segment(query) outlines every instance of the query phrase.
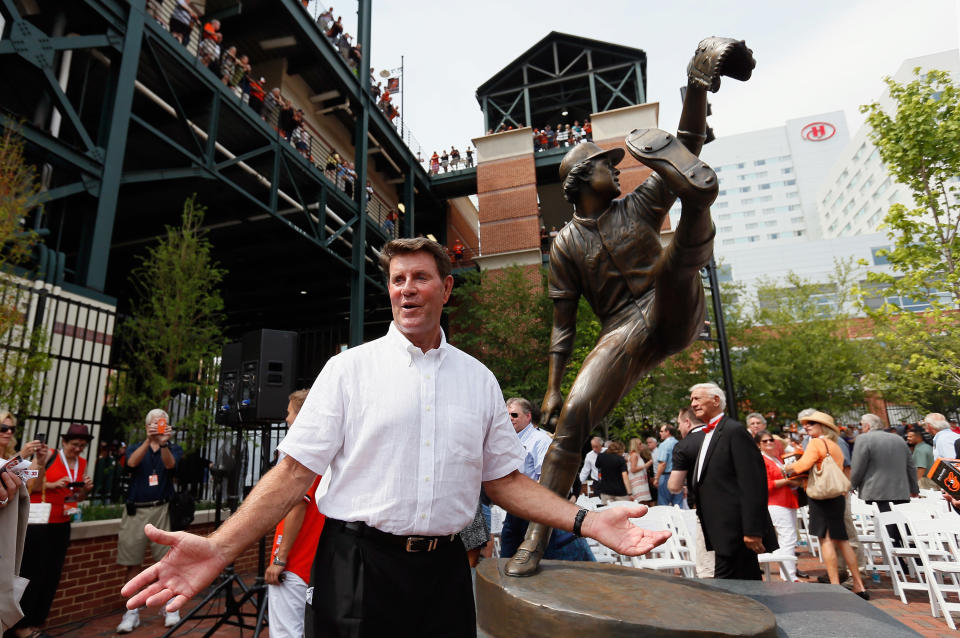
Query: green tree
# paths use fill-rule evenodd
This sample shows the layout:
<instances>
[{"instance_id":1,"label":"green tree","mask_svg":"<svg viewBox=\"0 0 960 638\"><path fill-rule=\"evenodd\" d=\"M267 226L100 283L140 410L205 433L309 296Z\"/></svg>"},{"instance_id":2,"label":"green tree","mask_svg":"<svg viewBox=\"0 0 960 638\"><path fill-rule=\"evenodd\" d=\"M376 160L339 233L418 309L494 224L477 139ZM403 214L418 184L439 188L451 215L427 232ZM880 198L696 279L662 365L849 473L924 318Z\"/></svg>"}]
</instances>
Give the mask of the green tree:
<instances>
[{"instance_id":1,"label":"green tree","mask_svg":"<svg viewBox=\"0 0 960 638\"><path fill-rule=\"evenodd\" d=\"M205 210L193 197L185 201L180 227L167 226L165 234L138 259L138 264L130 274L130 282L134 291L131 316L121 324L122 361L128 370L119 378L119 409L117 415L130 433L139 437L142 430L143 416L150 408L158 406L180 414L175 427L187 432L186 447L193 448L201 445L205 434L212 425L213 413L211 405L217 382L214 363L223 345L222 320L223 301L218 288L225 274L212 257L212 247L201 228Z\"/></svg>"},{"instance_id":2,"label":"green tree","mask_svg":"<svg viewBox=\"0 0 960 638\"><path fill-rule=\"evenodd\" d=\"M855 338L852 324L854 269L851 261L837 262L834 272L826 283L814 283L791 273L782 282L760 281L755 299L745 302L746 307L734 312L740 319L729 324L732 366L738 404L744 409L774 415L779 419L792 420L800 410L811 406L839 416L863 403L864 391L861 378L867 366L870 341Z\"/></svg>"},{"instance_id":3,"label":"green tree","mask_svg":"<svg viewBox=\"0 0 960 638\"><path fill-rule=\"evenodd\" d=\"M552 327L552 303L547 296L544 272L513 266L501 270L466 273L463 281L455 287L450 312L451 342L484 363L496 376L506 397L521 396L538 405L545 390L550 332Z\"/></svg>"},{"instance_id":4,"label":"green tree","mask_svg":"<svg viewBox=\"0 0 960 638\"><path fill-rule=\"evenodd\" d=\"M47 349L48 341L46 332L42 327L32 328L35 296L17 282L16 269L28 259L38 238L35 233L26 228L25 222L31 211L39 215L40 207L35 204L39 189L35 169L26 162L24 155L24 143L12 128L5 128L0 139L0 247L0 348L3 352L0 361L0 406L19 414L35 412L42 389L43 373L50 368L50 358Z\"/></svg>"},{"instance_id":5,"label":"green tree","mask_svg":"<svg viewBox=\"0 0 960 638\"><path fill-rule=\"evenodd\" d=\"M877 322L876 338L887 346L885 369L872 380L888 395L908 400L923 401L940 390L947 390L955 397L960 394L960 317L956 311L960 302L960 214L957 179L960 174L960 91L947 72L940 71L923 72L916 67L913 80L902 84L885 78L893 105L891 112L878 102L861 107L871 128L871 138L892 176L911 190L914 206L892 205L883 222L893 246L884 253L894 273L870 273L863 301L865 309ZM913 305L929 303L929 308L923 313L902 312L903 300Z\"/></svg>"}]
</instances>

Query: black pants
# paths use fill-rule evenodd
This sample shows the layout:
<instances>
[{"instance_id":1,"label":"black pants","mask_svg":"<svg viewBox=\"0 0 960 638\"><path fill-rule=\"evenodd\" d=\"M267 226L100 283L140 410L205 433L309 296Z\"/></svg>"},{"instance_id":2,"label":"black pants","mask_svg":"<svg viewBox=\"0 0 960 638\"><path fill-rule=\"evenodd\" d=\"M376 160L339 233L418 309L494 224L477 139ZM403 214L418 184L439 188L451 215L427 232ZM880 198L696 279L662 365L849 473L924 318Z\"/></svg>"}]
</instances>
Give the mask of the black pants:
<instances>
[{"instance_id":1,"label":"black pants","mask_svg":"<svg viewBox=\"0 0 960 638\"><path fill-rule=\"evenodd\" d=\"M721 579L762 580L762 574L756 554L743 544L736 553L731 555L723 555L718 552L715 557L715 569L714 578Z\"/></svg>"},{"instance_id":2,"label":"black pants","mask_svg":"<svg viewBox=\"0 0 960 638\"><path fill-rule=\"evenodd\" d=\"M70 537L70 522L48 524L28 525L21 567L20 575L30 581L20 601L24 617L15 625L19 627L30 627L43 625L47 618L60 581Z\"/></svg>"},{"instance_id":3,"label":"black pants","mask_svg":"<svg viewBox=\"0 0 960 638\"><path fill-rule=\"evenodd\" d=\"M875 504L880 512L888 512L892 510L892 505L897 504L908 503L910 500L870 500L866 503ZM887 530L892 542L893 546L899 548L903 547L902 537L896 524L886 525Z\"/></svg>"},{"instance_id":4,"label":"black pants","mask_svg":"<svg viewBox=\"0 0 960 638\"><path fill-rule=\"evenodd\" d=\"M305 638L381 638L388 635L416 635L440 638L476 638L476 619L471 576L465 550L458 536L453 542L441 545L435 551L409 553L400 548L369 537L362 537L344 528L341 521L327 518L317 549L310 584L313 588L313 597L306 607Z\"/></svg>"}]
</instances>

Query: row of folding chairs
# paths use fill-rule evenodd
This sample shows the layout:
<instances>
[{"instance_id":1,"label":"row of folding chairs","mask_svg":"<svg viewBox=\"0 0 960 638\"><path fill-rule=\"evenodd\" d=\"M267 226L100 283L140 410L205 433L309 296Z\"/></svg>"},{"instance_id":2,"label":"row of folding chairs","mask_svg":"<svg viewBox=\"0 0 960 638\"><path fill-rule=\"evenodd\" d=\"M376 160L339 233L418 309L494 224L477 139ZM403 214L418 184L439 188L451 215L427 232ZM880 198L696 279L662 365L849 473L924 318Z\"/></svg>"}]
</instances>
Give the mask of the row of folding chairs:
<instances>
[{"instance_id":1,"label":"row of folding chairs","mask_svg":"<svg viewBox=\"0 0 960 638\"><path fill-rule=\"evenodd\" d=\"M960 610L960 518L939 495L913 499L907 503L893 505L890 511L881 513L875 505L865 503L855 496L851 496L851 509L866 562L865 569L889 573L894 593L907 605L906 591L922 591L927 593L933 618L943 616L950 629L957 629L951 614Z\"/></svg>"}]
</instances>

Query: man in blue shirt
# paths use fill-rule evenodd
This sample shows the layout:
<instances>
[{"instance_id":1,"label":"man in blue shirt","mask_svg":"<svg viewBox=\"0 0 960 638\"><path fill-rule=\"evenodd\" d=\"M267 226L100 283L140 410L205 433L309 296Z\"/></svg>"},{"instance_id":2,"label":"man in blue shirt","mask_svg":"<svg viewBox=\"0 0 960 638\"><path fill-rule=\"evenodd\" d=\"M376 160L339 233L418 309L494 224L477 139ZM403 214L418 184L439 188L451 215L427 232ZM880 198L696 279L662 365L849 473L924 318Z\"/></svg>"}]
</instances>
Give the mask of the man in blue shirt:
<instances>
[{"instance_id":1,"label":"man in blue shirt","mask_svg":"<svg viewBox=\"0 0 960 638\"><path fill-rule=\"evenodd\" d=\"M656 473L654 479L654 484L658 490L658 505L681 505L683 497L682 493L676 494L671 493L668 487L669 478L673 468L673 450L677 443L676 430L668 424L662 424L659 431L661 442L654 452L654 460L656 464Z\"/></svg>"},{"instance_id":2,"label":"man in blue shirt","mask_svg":"<svg viewBox=\"0 0 960 638\"><path fill-rule=\"evenodd\" d=\"M511 422L526 452L523 464L520 470L523 474L536 481L540 479L543 461L552 439L549 434L532 423L532 405L527 399L517 397L509 399L506 403ZM555 530L550 539L544 558L563 560L595 560L585 540L567 532ZM508 513L504 520L500 538L500 556L507 558L512 557L523 540L529 523L528 521Z\"/></svg>"},{"instance_id":3,"label":"man in blue shirt","mask_svg":"<svg viewBox=\"0 0 960 638\"><path fill-rule=\"evenodd\" d=\"M177 465L183 456L183 451L176 443L171 443L172 429L168 421L168 415L164 410L158 408L148 411L145 420L146 441L129 445L126 452L126 466L130 474L130 484L118 538L118 563L126 567L126 580L130 579L141 570L148 539L144 531L145 524L149 523L163 530L170 530L168 502L174 494L173 475ZM116 633L129 633L140 625L139 609L126 610ZM151 553L154 561L159 561L170 547L151 541ZM180 621L179 611L165 613L165 627L172 627Z\"/></svg>"}]
</instances>

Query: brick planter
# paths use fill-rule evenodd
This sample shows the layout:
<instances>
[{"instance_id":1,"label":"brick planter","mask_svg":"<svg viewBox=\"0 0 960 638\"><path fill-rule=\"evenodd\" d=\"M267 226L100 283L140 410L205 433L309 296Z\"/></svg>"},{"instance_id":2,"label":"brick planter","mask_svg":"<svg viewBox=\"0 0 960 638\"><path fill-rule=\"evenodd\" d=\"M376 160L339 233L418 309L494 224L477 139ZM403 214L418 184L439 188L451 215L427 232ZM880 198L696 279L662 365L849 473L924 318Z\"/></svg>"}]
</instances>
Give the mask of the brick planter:
<instances>
[{"instance_id":1,"label":"brick planter","mask_svg":"<svg viewBox=\"0 0 960 638\"><path fill-rule=\"evenodd\" d=\"M118 619L126 600L120 595L120 590L125 581L125 567L116 564L117 548L117 536L120 525L120 519L76 523L72 525L71 538L59 587L46 623L48 628L106 613L116 610ZM255 573L257 569L258 546L255 542L238 558L235 564L238 574ZM214 512L210 510L197 513L194 524L187 531L205 536L213 531ZM148 544L146 566L153 562ZM272 531L267 540L267 552L272 538Z\"/></svg>"}]
</instances>

